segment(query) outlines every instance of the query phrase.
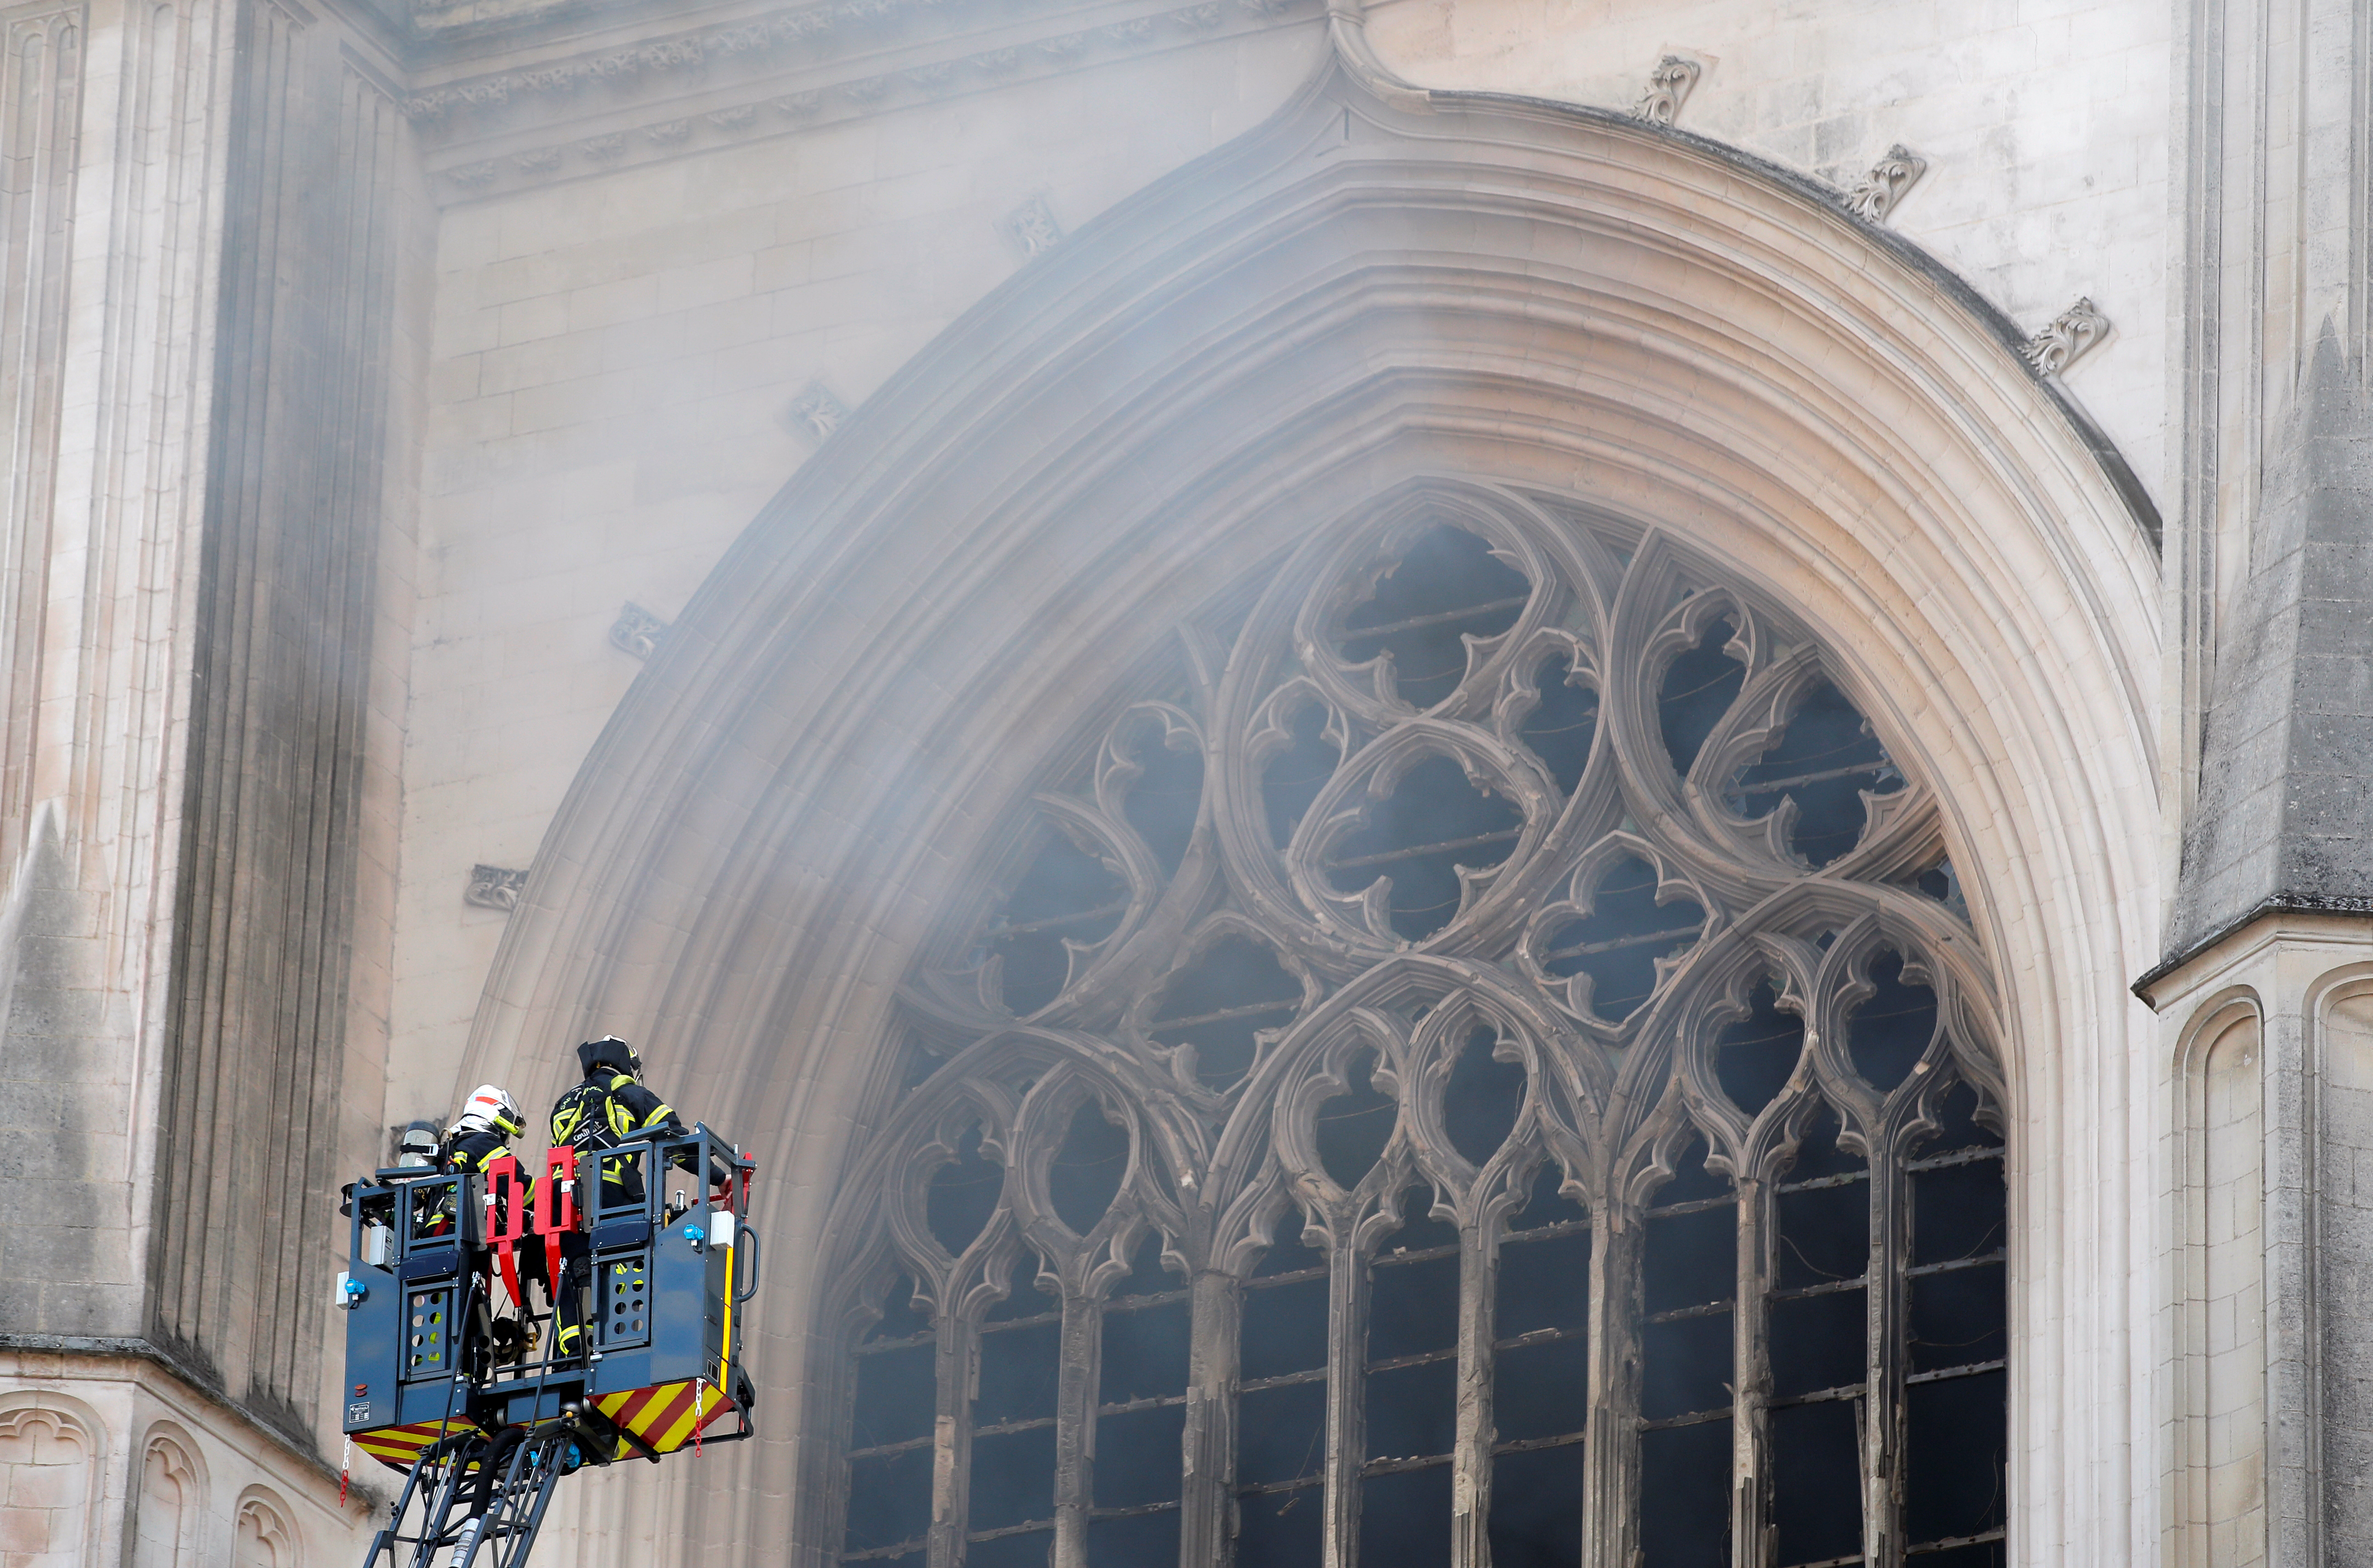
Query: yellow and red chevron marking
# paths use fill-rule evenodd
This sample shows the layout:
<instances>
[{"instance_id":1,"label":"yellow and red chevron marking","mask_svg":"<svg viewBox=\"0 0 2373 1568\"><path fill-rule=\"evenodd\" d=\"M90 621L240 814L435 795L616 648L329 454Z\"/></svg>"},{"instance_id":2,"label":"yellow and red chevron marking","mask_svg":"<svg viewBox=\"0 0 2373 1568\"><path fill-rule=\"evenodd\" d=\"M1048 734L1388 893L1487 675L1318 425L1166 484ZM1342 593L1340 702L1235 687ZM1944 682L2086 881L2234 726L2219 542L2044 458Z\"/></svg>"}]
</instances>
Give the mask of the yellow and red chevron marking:
<instances>
[{"instance_id":1,"label":"yellow and red chevron marking","mask_svg":"<svg viewBox=\"0 0 2373 1568\"><path fill-rule=\"evenodd\" d=\"M595 1400L596 1407L614 1422L661 1455L672 1452L693 1440L696 1422L704 1429L723 1414L730 1405L717 1388L703 1378L654 1386L625 1393L602 1396ZM621 1458L633 1451L622 1446Z\"/></svg>"},{"instance_id":2,"label":"yellow and red chevron marking","mask_svg":"<svg viewBox=\"0 0 2373 1568\"><path fill-rule=\"evenodd\" d=\"M358 1448L400 1471L410 1472L421 1451L448 1433L471 1429L474 1424L464 1419L453 1419L380 1428L352 1434L352 1440Z\"/></svg>"}]
</instances>

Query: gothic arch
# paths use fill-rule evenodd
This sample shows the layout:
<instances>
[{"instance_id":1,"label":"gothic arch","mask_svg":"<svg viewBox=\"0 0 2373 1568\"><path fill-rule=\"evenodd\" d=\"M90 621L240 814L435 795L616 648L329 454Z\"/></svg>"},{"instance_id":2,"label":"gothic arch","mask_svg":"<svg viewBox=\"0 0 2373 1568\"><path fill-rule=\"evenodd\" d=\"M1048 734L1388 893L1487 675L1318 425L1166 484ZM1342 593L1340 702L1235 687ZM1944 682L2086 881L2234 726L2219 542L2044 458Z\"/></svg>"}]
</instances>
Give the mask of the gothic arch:
<instances>
[{"instance_id":1,"label":"gothic arch","mask_svg":"<svg viewBox=\"0 0 2373 1568\"><path fill-rule=\"evenodd\" d=\"M2129 1289L2148 1279L2135 1203L2095 1175L2148 1162L2130 1123L2150 1073L2122 978L2149 963L2156 909L2154 718L2145 696L2157 654L2152 524L2117 459L2019 358L2008 326L1931 262L1794 180L1696 139L1611 115L1486 96L1381 91L1338 64L1267 125L1116 207L982 302L859 410L739 540L627 696L548 834L482 1000L465 1072L553 1089L568 1043L595 1025L642 1038L678 1105L720 1111L768 1171L774 1258L816 1246L858 1114L883 1072L893 995L937 919L1060 747L1166 649L1183 614L1220 599L1316 528L1417 486L1498 486L1680 538L1773 592L1833 652L1876 723L1931 784L1986 964L2013 1126L2015 1322L2058 1320L2013 1387L2052 1393L2063 1420L2023 1434L2013 1480L2109 1463L2145 1418ZM2123 1542L2123 1485L2035 1486L2016 1527L2059 1544ZM783 1433L816 1300L782 1289L767 1296L769 1432ZM711 1540L780 1541L789 1532L779 1482L704 1513ZM789 1437L737 1459L783 1472Z\"/></svg>"},{"instance_id":2,"label":"gothic arch","mask_svg":"<svg viewBox=\"0 0 2373 1568\"><path fill-rule=\"evenodd\" d=\"M107 1428L95 1410L81 1399L48 1389L24 1388L0 1393L0 1480L7 1481L12 1548L25 1551L30 1562L45 1564L99 1563L102 1550Z\"/></svg>"},{"instance_id":3,"label":"gothic arch","mask_svg":"<svg viewBox=\"0 0 2373 1568\"><path fill-rule=\"evenodd\" d=\"M301 1539L286 1501L274 1489L252 1484L241 1492L233 1513L234 1568L302 1568L305 1561Z\"/></svg>"},{"instance_id":4,"label":"gothic arch","mask_svg":"<svg viewBox=\"0 0 2373 1568\"><path fill-rule=\"evenodd\" d=\"M158 1422L150 1427L142 1446L143 1462L135 1485L131 1526L134 1542L132 1559L135 1568L183 1568L198 1562L198 1545L210 1504L205 1466L198 1445L177 1422Z\"/></svg>"}]
</instances>

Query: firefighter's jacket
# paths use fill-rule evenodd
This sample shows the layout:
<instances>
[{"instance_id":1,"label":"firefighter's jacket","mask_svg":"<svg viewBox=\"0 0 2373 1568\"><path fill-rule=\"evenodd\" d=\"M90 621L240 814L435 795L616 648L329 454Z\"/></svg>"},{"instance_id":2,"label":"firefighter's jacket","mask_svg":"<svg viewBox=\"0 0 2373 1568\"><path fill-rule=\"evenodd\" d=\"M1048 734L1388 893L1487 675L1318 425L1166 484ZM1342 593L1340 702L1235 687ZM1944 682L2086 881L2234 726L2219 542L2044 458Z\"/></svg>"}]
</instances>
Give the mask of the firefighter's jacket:
<instances>
[{"instance_id":1,"label":"firefighter's jacket","mask_svg":"<svg viewBox=\"0 0 2373 1568\"><path fill-rule=\"evenodd\" d=\"M658 1095L630 1076L604 1066L563 1094L554 1106L551 1121L551 1144L575 1148L582 1155L614 1148L621 1143L658 1136L677 1136L684 1131L675 1111ZM602 1160L602 1179L604 1204L641 1202L645 1188L638 1156L621 1156Z\"/></svg>"}]
</instances>

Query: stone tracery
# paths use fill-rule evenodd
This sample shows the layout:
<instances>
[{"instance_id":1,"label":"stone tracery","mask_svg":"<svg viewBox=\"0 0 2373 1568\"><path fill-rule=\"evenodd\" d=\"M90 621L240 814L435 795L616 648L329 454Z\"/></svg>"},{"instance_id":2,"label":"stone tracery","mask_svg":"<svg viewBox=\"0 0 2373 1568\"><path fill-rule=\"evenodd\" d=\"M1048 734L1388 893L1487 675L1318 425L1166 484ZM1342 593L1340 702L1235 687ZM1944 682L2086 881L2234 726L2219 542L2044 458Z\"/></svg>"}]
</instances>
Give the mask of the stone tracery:
<instances>
[{"instance_id":1,"label":"stone tracery","mask_svg":"<svg viewBox=\"0 0 2373 1568\"><path fill-rule=\"evenodd\" d=\"M1143 1561L1297 1562L1673 1562L1901 1563L1907 1547L2000 1553L2004 1233L1991 986L1958 899L1933 798L1860 716L1829 657L1774 603L1702 567L1681 545L1476 485L1431 484L1299 551L1239 616L1188 624L1181 683L1121 708L1074 779L1036 798L993 889L911 978L918 1077L856 1166L839 1213L843 1398L856 1401L842 1561L980 1564ZM1943 1479L1974 1467L1996 1480L1974 1501ZM1168 1335L1106 1340L1167 1315ZM1640 1509L1641 1491L1704 1506Z\"/></svg>"}]
</instances>

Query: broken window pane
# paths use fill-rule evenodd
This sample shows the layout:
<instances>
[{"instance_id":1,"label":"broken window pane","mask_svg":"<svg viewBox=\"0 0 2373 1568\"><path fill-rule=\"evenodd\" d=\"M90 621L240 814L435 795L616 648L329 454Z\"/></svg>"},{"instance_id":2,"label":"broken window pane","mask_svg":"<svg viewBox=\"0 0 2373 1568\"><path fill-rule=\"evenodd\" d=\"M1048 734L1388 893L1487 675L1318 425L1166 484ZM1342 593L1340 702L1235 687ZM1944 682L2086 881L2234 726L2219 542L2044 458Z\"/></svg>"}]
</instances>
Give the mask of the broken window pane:
<instances>
[{"instance_id":1,"label":"broken window pane","mask_svg":"<svg viewBox=\"0 0 2373 1568\"><path fill-rule=\"evenodd\" d=\"M1325 736L1329 714L1325 707L1311 701L1298 709L1289 721L1292 743L1268 758L1262 778L1263 810L1273 844L1281 850L1288 845L1300 822L1333 774L1340 759L1339 748Z\"/></svg>"},{"instance_id":2,"label":"broken window pane","mask_svg":"<svg viewBox=\"0 0 2373 1568\"><path fill-rule=\"evenodd\" d=\"M1495 1458L1489 1529L1492 1568L1577 1568L1581 1558L1583 1445L1576 1444L1504 1453Z\"/></svg>"},{"instance_id":3,"label":"broken window pane","mask_svg":"<svg viewBox=\"0 0 2373 1568\"><path fill-rule=\"evenodd\" d=\"M1751 1117L1771 1101L1786 1084L1802 1055L1805 1033L1803 1019L1794 1012L1782 1009L1774 983L1767 975L1748 996L1748 1016L1724 1025L1715 1038L1716 1074L1725 1094Z\"/></svg>"},{"instance_id":4,"label":"broken window pane","mask_svg":"<svg viewBox=\"0 0 2373 1568\"><path fill-rule=\"evenodd\" d=\"M1521 834L1523 818L1516 806L1477 787L1455 759L1439 755L1416 763L1399 777L1388 797L1366 802L1362 825L1334 839L1325 864L1337 891L1356 894L1383 877L1389 880L1390 925L1404 940L1419 941L1449 924L1458 912L1464 893L1457 868L1488 869L1505 860Z\"/></svg>"},{"instance_id":5,"label":"broken window pane","mask_svg":"<svg viewBox=\"0 0 2373 1568\"><path fill-rule=\"evenodd\" d=\"M1129 1135L1125 1128L1113 1124L1100 1101L1091 1096L1074 1111L1067 1138L1057 1153L1048 1170L1049 1195L1058 1218L1076 1234L1084 1235L1101 1220L1117 1193L1125 1175L1129 1153Z\"/></svg>"},{"instance_id":6,"label":"broken window pane","mask_svg":"<svg viewBox=\"0 0 2373 1568\"><path fill-rule=\"evenodd\" d=\"M2005 1523L2004 1477L2006 1457L2005 1374L1999 1370L1935 1381L1911 1383L1906 1391L1907 1438L1905 1534L1911 1546L1996 1530Z\"/></svg>"},{"instance_id":7,"label":"broken window pane","mask_svg":"<svg viewBox=\"0 0 2373 1568\"><path fill-rule=\"evenodd\" d=\"M976 1122L960 1134L954 1157L941 1165L932 1175L928 1190L926 1215L929 1229L952 1256L960 1256L987 1225L1002 1196L1003 1168L981 1154L982 1128Z\"/></svg>"},{"instance_id":8,"label":"broken window pane","mask_svg":"<svg viewBox=\"0 0 2373 1568\"><path fill-rule=\"evenodd\" d=\"M1373 1052L1362 1051L1353 1056L1347 1072L1348 1090L1324 1102L1315 1111L1314 1135L1322 1165L1337 1184L1347 1190L1355 1188L1384 1153L1397 1122L1398 1102L1374 1087L1372 1077L1376 1059Z\"/></svg>"},{"instance_id":9,"label":"broken window pane","mask_svg":"<svg viewBox=\"0 0 2373 1568\"><path fill-rule=\"evenodd\" d=\"M1908 1076L1927 1048L1935 1031L1937 1010L1935 992L1928 986L1904 980L1902 954L1883 949L1870 960L1869 977L1875 992L1853 1008L1847 1024L1849 1051L1858 1072L1882 1094L1891 1090Z\"/></svg>"},{"instance_id":10,"label":"broken window pane","mask_svg":"<svg viewBox=\"0 0 2373 1568\"><path fill-rule=\"evenodd\" d=\"M1181 751L1149 736L1137 751L1136 759L1142 771L1128 787L1122 813L1151 850L1165 874L1175 874L1185 854L1198 813L1205 766L1200 751L1190 744Z\"/></svg>"},{"instance_id":11,"label":"broken window pane","mask_svg":"<svg viewBox=\"0 0 2373 1568\"><path fill-rule=\"evenodd\" d=\"M1465 677L1467 665L1465 638L1495 636L1514 625L1531 590L1526 578L1492 556L1488 543L1469 532L1446 526L1432 529L1411 544L1400 561L1378 581L1370 598L1345 616L1341 656L1355 664L1389 654L1397 696L1422 710L1450 696Z\"/></svg>"},{"instance_id":12,"label":"broken window pane","mask_svg":"<svg viewBox=\"0 0 2373 1568\"><path fill-rule=\"evenodd\" d=\"M1677 774L1686 778L1703 744L1736 699L1745 679L1745 666L1724 649L1736 632L1733 618L1724 615L1708 627L1695 646L1677 656L1668 667L1659 687L1657 708L1663 742Z\"/></svg>"},{"instance_id":13,"label":"broken window pane","mask_svg":"<svg viewBox=\"0 0 2373 1568\"><path fill-rule=\"evenodd\" d=\"M1208 1088L1222 1093L1237 1083L1255 1062L1258 1031L1281 1028L1292 1022L1302 1000L1302 989L1265 943L1233 935L1220 939L1167 983L1148 1030L1151 1039L1168 1047L1193 1047L1193 1074Z\"/></svg>"},{"instance_id":14,"label":"broken window pane","mask_svg":"<svg viewBox=\"0 0 2373 1568\"><path fill-rule=\"evenodd\" d=\"M1833 685L1824 681L1801 697L1776 742L1758 761L1737 772L1731 788L1730 803L1736 815L1758 820L1777 808L1783 799L1794 801L1797 813L1789 830L1789 846L1813 868L1824 867L1853 848L1862 837L1866 813L1861 795L1892 793L1905 783L1864 718Z\"/></svg>"},{"instance_id":15,"label":"broken window pane","mask_svg":"<svg viewBox=\"0 0 2373 1568\"><path fill-rule=\"evenodd\" d=\"M980 939L999 959L1004 1003L1015 1013L1025 1015L1046 1006L1059 994L1068 977L1070 960L1065 940L1092 944L1116 930L1129 901L1126 883L1101 857L1080 848L1065 835L1050 828L1044 832L1040 850L996 920Z\"/></svg>"},{"instance_id":16,"label":"broken window pane","mask_svg":"<svg viewBox=\"0 0 2373 1568\"><path fill-rule=\"evenodd\" d=\"M1311 1484L1293 1489L1249 1493L1238 1498L1235 1562L1238 1568L1317 1568L1323 1544L1324 1511L1319 1487Z\"/></svg>"},{"instance_id":17,"label":"broken window pane","mask_svg":"<svg viewBox=\"0 0 2373 1568\"><path fill-rule=\"evenodd\" d=\"M1722 1418L1682 1426L1643 1431L1641 1436L1639 1568L1729 1568L1731 1433L1730 1420Z\"/></svg>"},{"instance_id":18,"label":"broken window pane","mask_svg":"<svg viewBox=\"0 0 2373 1568\"><path fill-rule=\"evenodd\" d=\"M1771 1412L1770 1452L1773 1461L1772 1520L1781 1568L1859 1556L1863 1527L1857 1400L1834 1399L1780 1408Z\"/></svg>"},{"instance_id":19,"label":"broken window pane","mask_svg":"<svg viewBox=\"0 0 2373 1568\"><path fill-rule=\"evenodd\" d=\"M1572 796L1587 765L1597 729L1598 696L1586 676L1575 676L1572 659L1561 653L1541 661L1532 676L1539 702L1519 725L1519 737L1549 771L1562 793Z\"/></svg>"},{"instance_id":20,"label":"broken window pane","mask_svg":"<svg viewBox=\"0 0 2373 1568\"><path fill-rule=\"evenodd\" d=\"M1591 892L1591 916L1566 923L1551 934L1541 956L1544 971L1561 977L1585 973L1591 977L1590 1010L1607 1023L1619 1023L1650 999L1657 981L1657 960L1683 954L1701 935L1706 915L1702 907L1684 896L1660 906L1656 901L1657 877L1654 869L1637 856L1624 855L1607 862Z\"/></svg>"},{"instance_id":21,"label":"broken window pane","mask_svg":"<svg viewBox=\"0 0 2373 1568\"><path fill-rule=\"evenodd\" d=\"M1362 1568L1440 1568L1451 1559L1451 1467L1444 1461L1421 1468L1368 1475L1362 1484L1358 1561Z\"/></svg>"},{"instance_id":22,"label":"broken window pane","mask_svg":"<svg viewBox=\"0 0 2373 1568\"><path fill-rule=\"evenodd\" d=\"M1444 1094L1444 1128L1454 1149L1477 1168L1487 1164L1512 1130L1523 1102L1526 1072L1521 1060L1501 1060L1498 1056L1499 1036L1489 1028L1472 1031L1465 1048L1456 1059Z\"/></svg>"}]
</instances>

